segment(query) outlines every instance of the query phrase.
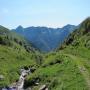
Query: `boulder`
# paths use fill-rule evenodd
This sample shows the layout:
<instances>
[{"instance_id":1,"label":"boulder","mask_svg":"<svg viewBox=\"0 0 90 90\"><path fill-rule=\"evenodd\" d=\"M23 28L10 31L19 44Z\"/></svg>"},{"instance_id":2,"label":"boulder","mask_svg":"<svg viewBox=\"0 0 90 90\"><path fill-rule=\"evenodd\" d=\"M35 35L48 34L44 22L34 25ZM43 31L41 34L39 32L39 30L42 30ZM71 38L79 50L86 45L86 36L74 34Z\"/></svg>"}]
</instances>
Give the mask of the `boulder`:
<instances>
[{"instance_id":1,"label":"boulder","mask_svg":"<svg viewBox=\"0 0 90 90\"><path fill-rule=\"evenodd\" d=\"M4 76L2 75L0 75L0 80L4 80Z\"/></svg>"},{"instance_id":2,"label":"boulder","mask_svg":"<svg viewBox=\"0 0 90 90\"><path fill-rule=\"evenodd\" d=\"M47 86L46 85L42 85L39 90L48 90Z\"/></svg>"}]
</instances>

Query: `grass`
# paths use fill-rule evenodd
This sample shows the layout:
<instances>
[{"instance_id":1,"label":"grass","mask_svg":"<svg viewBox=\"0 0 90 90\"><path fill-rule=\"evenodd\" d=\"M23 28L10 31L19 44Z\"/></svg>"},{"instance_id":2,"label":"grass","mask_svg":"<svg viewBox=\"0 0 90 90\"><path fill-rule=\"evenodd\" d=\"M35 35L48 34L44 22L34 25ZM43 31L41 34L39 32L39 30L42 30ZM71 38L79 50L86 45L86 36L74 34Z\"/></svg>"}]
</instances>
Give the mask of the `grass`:
<instances>
[{"instance_id":1,"label":"grass","mask_svg":"<svg viewBox=\"0 0 90 90\"><path fill-rule=\"evenodd\" d=\"M58 48L63 50L60 50L46 54L43 54L40 55L38 52L36 53L26 51L26 49L29 50L31 49L29 48L24 49L28 46L23 43L22 42L23 45L21 45L20 46L21 42L20 41L18 45L18 39L14 39L16 40L11 43L13 43L12 46L10 46L0 45L0 74L4 76L5 77L4 80L0 80L0 86L3 86L8 85L14 82L19 78L19 74L18 74L20 67L34 65L38 65L38 67L36 67L36 71L29 76L28 76L26 81L25 83L26 87L33 87L32 90L38 90L41 86L42 85L46 84L48 86L49 90L90 90L90 31L90 18L88 19L82 23L80 27L70 35L66 41L66 44L60 48ZM7 37L5 36L6 37L1 37L1 40L2 38L6 39L6 43L3 42L3 39L1 43L2 44L7 44L5 43L11 44L9 43ZM35 86L34 82L39 82L39 86ZM42 56L42 55L43 55L43 59ZM3 28L2 26L1 28ZM5 30L4 32L6 32Z\"/></svg>"},{"instance_id":2,"label":"grass","mask_svg":"<svg viewBox=\"0 0 90 90\"><path fill-rule=\"evenodd\" d=\"M0 75L4 75L5 78L4 81L0 81L0 86L4 86L9 84L13 82L15 82L15 80L17 80L19 76L18 73L19 69L24 66L27 66L36 64L35 59L35 57L32 57L35 55L32 53L25 52L27 51L22 47L22 48L18 46L17 47L19 48L15 49L10 47L0 45Z\"/></svg>"},{"instance_id":3,"label":"grass","mask_svg":"<svg viewBox=\"0 0 90 90\"><path fill-rule=\"evenodd\" d=\"M45 61L45 64L49 64L47 66L42 68L42 66L38 68L40 69L36 70L34 74L33 74L29 77L29 81L33 80L34 78L38 78L40 79L40 83L43 84L47 84L49 88L49 90L88 90L88 87L84 78L77 65L71 58L66 56L67 55L62 55L61 53L61 56L59 52L58 54L52 56L52 55L46 59L48 61ZM61 62L63 63L57 64L50 65L51 60L53 63L55 59L56 61L56 58L58 58L63 61Z\"/></svg>"}]
</instances>

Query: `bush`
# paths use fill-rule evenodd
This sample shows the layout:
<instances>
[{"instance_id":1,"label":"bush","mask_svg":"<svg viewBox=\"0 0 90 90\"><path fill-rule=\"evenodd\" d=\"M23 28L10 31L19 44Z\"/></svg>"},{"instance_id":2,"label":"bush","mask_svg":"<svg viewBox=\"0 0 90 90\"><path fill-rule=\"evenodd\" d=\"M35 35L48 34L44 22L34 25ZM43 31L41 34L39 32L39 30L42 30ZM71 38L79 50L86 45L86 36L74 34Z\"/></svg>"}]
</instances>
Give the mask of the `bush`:
<instances>
[{"instance_id":1,"label":"bush","mask_svg":"<svg viewBox=\"0 0 90 90\"><path fill-rule=\"evenodd\" d=\"M85 45L86 48L90 49L90 40L88 40Z\"/></svg>"},{"instance_id":2,"label":"bush","mask_svg":"<svg viewBox=\"0 0 90 90\"><path fill-rule=\"evenodd\" d=\"M49 85L49 88L48 86L49 90L51 90L57 86L59 82L57 78L54 78Z\"/></svg>"}]
</instances>

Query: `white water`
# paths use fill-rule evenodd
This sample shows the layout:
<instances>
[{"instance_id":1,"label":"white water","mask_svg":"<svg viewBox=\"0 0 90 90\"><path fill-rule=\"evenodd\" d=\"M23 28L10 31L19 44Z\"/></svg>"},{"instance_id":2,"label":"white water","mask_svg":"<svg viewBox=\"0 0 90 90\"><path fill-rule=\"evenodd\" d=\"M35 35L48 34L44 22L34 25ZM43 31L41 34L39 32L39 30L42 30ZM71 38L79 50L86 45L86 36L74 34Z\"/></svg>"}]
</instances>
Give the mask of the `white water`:
<instances>
[{"instance_id":1,"label":"white water","mask_svg":"<svg viewBox=\"0 0 90 90\"><path fill-rule=\"evenodd\" d=\"M21 74L19 78L18 83L17 81L15 86L12 86L7 88L3 88L2 90L25 90L23 88L25 79L27 75L29 75L31 73L30 68L28 70L22 69L20 70Z\"/></svg>"}]
</instances>

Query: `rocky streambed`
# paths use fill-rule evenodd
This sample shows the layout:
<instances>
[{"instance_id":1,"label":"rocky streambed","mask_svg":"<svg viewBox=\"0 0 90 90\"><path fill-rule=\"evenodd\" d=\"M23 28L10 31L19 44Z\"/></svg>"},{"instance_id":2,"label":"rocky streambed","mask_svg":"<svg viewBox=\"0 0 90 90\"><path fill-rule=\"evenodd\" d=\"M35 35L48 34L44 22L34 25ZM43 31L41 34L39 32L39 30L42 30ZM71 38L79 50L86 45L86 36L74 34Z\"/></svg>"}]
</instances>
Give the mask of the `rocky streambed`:
<instances>
[{"instance_id":1,"label":"rocky streambed","mask_svg":"<svg viewBox=\"0 0 90 90\"><path fill-rule=\"evenodd\" d=\"M3 88L0 90L24 90L24 87L23 89L24 85L24 84L26 77L32 73L32 68L24 69L26 68L21 68L20 71L20 76L17 82L16 82L9 86ZM29 88L29 90L30 90L30 89Z\"/></svg>"},{"instance_id":2,"label":"rocky streambed","mask_svg":"<svg viewBox=\"0 0 90 90\"><path fill-rule=\"evenodd\" d=\"M20 76L17 82L14 83L9 86L2 88L0 90L33 90L31 89L33 88L29 87L25 89L24 86L26 78L26 77L35 71L35 68L21 68L20 71ZM47 85L40 85L42 86L38 89L41 90L48 90ZM38 84L35 80L35 83L38 87L39 84L39 82Z\"/></svg>"}]
</instances>

